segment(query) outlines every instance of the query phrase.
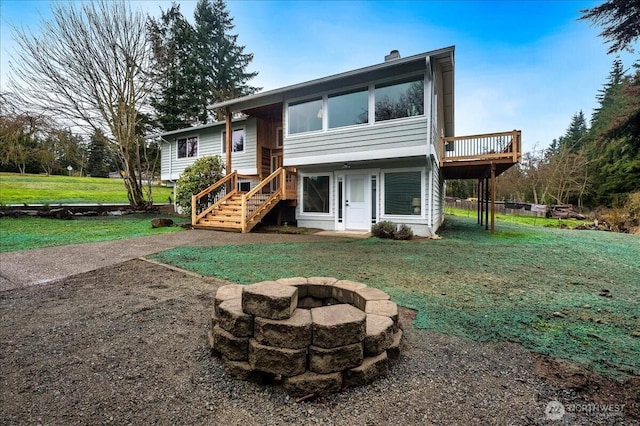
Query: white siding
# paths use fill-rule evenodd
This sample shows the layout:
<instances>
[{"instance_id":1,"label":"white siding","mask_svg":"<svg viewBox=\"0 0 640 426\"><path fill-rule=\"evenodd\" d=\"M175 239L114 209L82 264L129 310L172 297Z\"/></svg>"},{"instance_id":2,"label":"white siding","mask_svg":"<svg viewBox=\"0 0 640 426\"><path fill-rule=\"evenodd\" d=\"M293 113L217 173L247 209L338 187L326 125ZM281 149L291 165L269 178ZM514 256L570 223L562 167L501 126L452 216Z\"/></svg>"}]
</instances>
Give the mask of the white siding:
<instances>
[{"instance_id":1,"label":"white siding","mask_svg":"<svg viewBox=\"0 0 640 426\"><path fill-rule=\"evenodd\" d=\"M199 157L220 155L224 162L225 156L222 152L222 137L226 125L222 124L202 129L186 129L182 132L164 137L161 154L161 180L177 180L187 166L192 165ZM244 152L233 153L232 160L232 168L242 174L257 175L256 162L256 146L257 142L256 119L250 118L245 121L232 123L234 129L245 128ZM177 140L191 136L197 136L199 141L197 157L177 158Z\"/></svg>"},{"instance_id":2,"label":"white siding","mask_svg":"<svg viewBox=\"0 0 640 426\"><path fill-rule=\"evenodd\" d=\"M422 116L392 120L371 124L366 124L354 126L348 128L336 129L286 137L284 142L285 152L285 165L292 166L333 163L343 161L351 161L409 157L427 154L428 126L426 117Z\"/></svg>"},{"instance_id":3,"label":"white siding","mask_svg":"<svg viewBox=\"0 0 640 426\"><path fill-rule=\"evenodd\" d=\"M232 170L237 170L239 174L258 175L256 166L257 160L256 154L257 140L256 118L249 118L243 123L234 123L233 127L234 129L245 128L244 152L236 152L232 154ZM218 141L219 148L221 151L222 143L222 137L220 133Z\"/></svg>"}]
</instances>

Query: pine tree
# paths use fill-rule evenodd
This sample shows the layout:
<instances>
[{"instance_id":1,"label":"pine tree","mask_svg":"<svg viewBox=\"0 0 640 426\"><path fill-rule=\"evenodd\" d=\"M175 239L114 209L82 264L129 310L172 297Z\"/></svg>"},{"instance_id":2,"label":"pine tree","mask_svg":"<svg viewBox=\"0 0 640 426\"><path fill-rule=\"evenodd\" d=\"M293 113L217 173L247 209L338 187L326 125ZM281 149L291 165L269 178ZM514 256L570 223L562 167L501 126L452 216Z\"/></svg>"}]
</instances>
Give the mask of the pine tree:
<instances>
[{"instance_id":1,"label":"pine tree","mask_svg":"<svg viewBox=\"0 0 640 426\"><path fill-rule=\"evenodd\" d=\"M197 54L200 66L199 75L200 98L198 102L199 111L198 116L200 122L208 122L216 119L215 112L210 108L214 103L229 99L254 93L260 89L247 84L250 80L256 76L258 72L248 72L247 68L253 59L253 54L244 52L246 46L238 45L238 35L230 33L235 27L224 0L199 0L195 10L195 28L197 43Z\"/></svg>"},{"instance_id":2,"label":"pine tree","mask_svg":"<svg viewBox=\"0 0 640 426\"><path fill-rule=\"evenodd\" d=\"M596 132L604 130L611 121L612 117L618 113L620 108L620 92L622 85L622 81L625 73L621 59L617 56L612 64L612 68L605 84L598 92L596 99L599 103L598 107L594 109L591 121L591 126Z\"/></svg>"},{"instance_id":3,"label":"pine tree","mask_svg":"<svg viewBox=\"0 0 640 426\"><path fill-rule=\"evenodd\" d=\"M570 124L564 137L562 137L559 146L560 149L567 149L573 152L578 152L584 146L588 130L586 120L581 109L579 112L573 115Z\"/></svg>"},{"instance_id":4,"label":"pine tree","mask_svg":"<svg viewBox=\"0 0 640 426\"><path fill-rule=\"evenodd\" d=\"M197 84L200 68L197 55L195 30L180 12L180 6L174 3L167 11L163 11L159 20L153 19L149 21L148 29L152 44L155 62L155 72L159 82L158 90L151 97L151 105L156 111L158 124L166 131L187 127L197 121L198 109L198 94L200 90Z\"/></svg>"},{"instance_id":5,"label":"pine tree","mask_svg":"<svg viewBox=\"0 0 640 426\"><path fill-rule=\"evenodd\" d=\"M87 174L93 177L109 177L109 167L111 155L109 149L105 136L101 131L96 131L91 137L88 145L89 155L87 163Z\"/></svg>"},{"instance_id":6,"label":"pine tree","mask_svg":"<svg viewBox=\"0 0 640 426\"><path fill-rule=\"evenodd\" d=\"M598 95L600 105L594 114L590 134L590 143L587 150L591 184L594 189L592 203L610 205L625 198L627 194L640 189L640 67L636 67L635 75L628 75L623 71L622 62L616 58L606 84Z\"/></svg>"},{"instance_id":7,"label":"pine tree","mask_svg":"<svg viewBox=\"0 0 640 426\"><path fill-rule=\"evenodd\" d=\"M606 42L611 43L608 54L623 50L633 50L632 45L640 36L640 0L607 0L600 5L593 8L579 11L584 15L579 19L584 20L589 20L603 28L600 36L604 38Z\"/></svg>"}]
</instances>

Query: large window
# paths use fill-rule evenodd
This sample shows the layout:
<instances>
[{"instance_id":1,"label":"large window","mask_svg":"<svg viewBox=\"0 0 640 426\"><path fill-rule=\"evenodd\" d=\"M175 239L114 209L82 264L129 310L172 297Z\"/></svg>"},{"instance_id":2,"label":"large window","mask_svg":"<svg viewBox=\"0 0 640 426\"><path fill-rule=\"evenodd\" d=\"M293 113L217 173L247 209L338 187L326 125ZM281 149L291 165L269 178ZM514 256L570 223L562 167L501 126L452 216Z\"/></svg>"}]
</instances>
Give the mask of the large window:
<instances>
[{"instance_id":1,"label":"large window","mask_svg":"<svg viewBox=\"0 0 640 426\"><path fill-rule=\"evenodd\" d=\"M288 111L288 133L293 134L318 130L322 130L322 120L323 112L322 108L323 104L322 99L289 104Z\"/></svg>"},{"instance_id":2,"label":"large window","mask_svg":"<svg viewBox=\"0 0 640 426\"><path fill-rule=\"evenodd\" d=\"M358 124L368 123L368 103L369 93L367 89L358 91L330 96L328 99L328 124L329 128L333 128Z\"/></svg>"},{"instance_id":3,"label":"large window","mask_svg":"<svg viewBox=\"0 0 640 426\"><path fill-rule=\"evenodd\" d=\"M328 175L323 175L319 176L307 176L303 177L303 212L314 213L329 213L330 179Z\"/></svg>"},{"instance_id":4,"label":"large window","mask_svg":"<svg viewBox=\"0 0 640 426\"><path fill-rule=\"evenodd\" d=\"M375 90L375 121L383 121L398 118L415 116L424 114L424 83L422 77L399 83L380 85L376 85Z\"/></svg>"},{"instance_id":5,"label":"large window","mask_svg":"<svg viewBox=\"0 0 640 426\"><path fill-rule=\"evenodd\" d=\"M177 139L178 151L177 153L179 158L197 157L198 153L198 137L189 137L187 138L183 138Z\"/></svg>"},{"instance_id":6,"label":"large window","mask_svg":"<svg viewBox=\"0 0 640 426\"><path fill-rule=\"evenodd\" d=\"M245 134L245 129L234 129L232 135L232 152L244 152ZM226 153L226 131L223 131L222 136L222 153Z\"/></svg>"},{"instance_id":7,"label":"large window","mask_svg":"<svg viewBox=\"0 0 640 426\"><path fill-rule=\"evenodd\" d=\"M421 199L421 171L409 171L407 172L388 172L384 174L384 212L388 215L411 215L420 213Z\"/></svg>"}]
</instances>

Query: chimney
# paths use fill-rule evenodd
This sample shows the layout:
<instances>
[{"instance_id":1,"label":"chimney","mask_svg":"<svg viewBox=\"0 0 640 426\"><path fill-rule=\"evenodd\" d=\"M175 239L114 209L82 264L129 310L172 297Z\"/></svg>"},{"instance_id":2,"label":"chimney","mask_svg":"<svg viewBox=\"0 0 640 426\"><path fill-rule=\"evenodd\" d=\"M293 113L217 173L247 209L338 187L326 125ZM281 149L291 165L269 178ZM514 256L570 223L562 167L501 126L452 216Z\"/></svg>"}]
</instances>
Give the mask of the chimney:
<instances>
[{"instance_id":1,"label":"chimney","mask_svg":"<svg viewBox=\"0 0 640 426\"><path fill-rule=\"evenodd\" d=\"M386 63L393 60L400 59L400 55L399 51L394 49L390 53L384 57Z\"/></svg>"}]
</instances>

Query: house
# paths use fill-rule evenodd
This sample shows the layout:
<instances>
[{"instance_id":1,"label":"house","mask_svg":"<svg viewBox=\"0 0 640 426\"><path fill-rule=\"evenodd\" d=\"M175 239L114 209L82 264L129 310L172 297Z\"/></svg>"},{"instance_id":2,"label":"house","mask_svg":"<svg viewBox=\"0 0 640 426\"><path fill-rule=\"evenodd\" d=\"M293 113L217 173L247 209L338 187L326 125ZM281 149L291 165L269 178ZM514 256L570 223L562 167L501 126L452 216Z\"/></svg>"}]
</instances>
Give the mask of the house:
<instances>
[{"instance_id":1,"label":"house","mask_svg":"<svg viewBox=\"0 0 640 426\"><path fill-rule=\"evenodd\" d=\"M482 208L478 210L479 222L483 222L489 207L489 190L496 176L520 160L520 131L462 137L454 137L454 46L403 58L395 50L386 56L384 62L360 69L218 103L213 107L226 111L226 121L163 133L161 179L174 182L186 166L200 156L221 155L226 161L228 173L224 179L200 194L194 194L192 220L194 227L232 230L247 232L267 214L274 211L283 217L291 217L299 226L335 230L369 230L374 223L385 220L408 225L417 236L435 235L444 218L444 181L448 178L477 178Z\"/></svg>"}]
</instances>

